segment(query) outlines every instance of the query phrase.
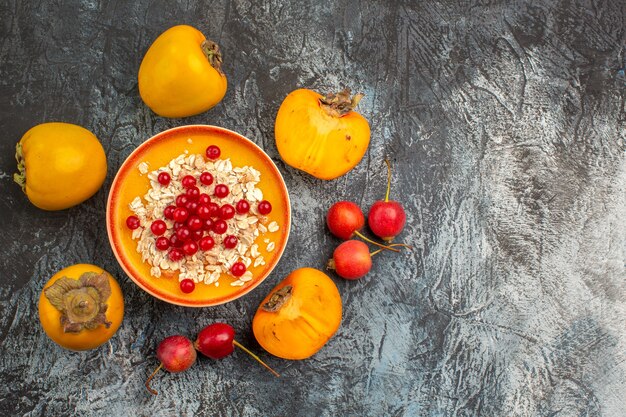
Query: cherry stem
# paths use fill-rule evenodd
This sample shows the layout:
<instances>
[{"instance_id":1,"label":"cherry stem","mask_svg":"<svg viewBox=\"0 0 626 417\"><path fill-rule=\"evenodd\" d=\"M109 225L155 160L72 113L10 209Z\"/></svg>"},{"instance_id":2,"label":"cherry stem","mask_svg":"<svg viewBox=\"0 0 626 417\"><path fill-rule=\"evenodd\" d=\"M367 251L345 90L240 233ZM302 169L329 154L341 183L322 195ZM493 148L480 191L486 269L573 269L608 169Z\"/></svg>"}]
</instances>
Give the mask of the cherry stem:
<instances>
[{"instance_id":1,"label":"cherry stem","mask_svg":"<svg viewBox=\"0 0 626 417\"><path fill-rule=\"evenodd\" d=\"M148 378L146 381L145 385L147 389L150 393L154 395L158 395L158 392L152 388L151 389L150 383L153 378L159 370L163 367L163 363L160 363L160 364L152 373Z\"/></svg>"},{"instance_id":2,"label":"cherry stem","mask_svg":"<svg viewBox=\"0 0 626 417\"><path fill-rule=\"evenodd\" d=\"M358 231L358 230L354 232L354 234L365 241L384 249L389 250L395 252L400 252L400 250L392 248L393 245L391 245L387 246L379 243L368 238L362 234Z\"/></svg>"},{"instance_id":3,"label":"cherry stem","mask_svg":"<svg viewBox=\"0 0 626 417\"><path fill-rule=\"evenodd\" d=\"M387 166L387 188L385 198L385 200L383 201L388 202L389 200L390 189L391 183L391 165L388 159L385 159L385 162Z\"/></svg>"},{"instance_id":4,"label":"cherry stem","mask_svg":"<svg viewBox=\"0 0 626 417\"><path fill-rule=\"evenodd\" d=\"M375 251L370 253L370 256L374 256L379 253L383 251L384 249L391 248L398 246L405 247L411 250L413 249L413 247L409 245L402 243L395 243L397 244L392 244L387 247L384 247Z\"/></svg>"},{"instance_id":5,"label":"cherry stem","mask_svg":"<svg viewBox=\"0 0 626 417\"><path fill-rule=\"evenodd\" d=\"M264 362L255 354L235 340L233 340L233 344L237 347L241 349L253 358L275 376L280 378L280 375Z\"/></svg>"}]
</instances>

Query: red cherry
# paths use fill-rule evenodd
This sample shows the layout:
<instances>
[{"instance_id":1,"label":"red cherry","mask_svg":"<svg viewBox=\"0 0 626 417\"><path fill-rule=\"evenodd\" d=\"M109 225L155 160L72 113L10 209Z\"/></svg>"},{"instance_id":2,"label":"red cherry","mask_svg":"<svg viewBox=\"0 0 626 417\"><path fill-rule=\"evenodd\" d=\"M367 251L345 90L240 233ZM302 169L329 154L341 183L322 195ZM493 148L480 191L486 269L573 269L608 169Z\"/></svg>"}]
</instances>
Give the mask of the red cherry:
<instances>
[{"instance_id":1,"label":"red cherry","mask_svg":"<svg viewBox=\"0 0 626 417\"><path fill-rule=\"evenodd\" d=\"M334 251L332 260L329 264L330 269L334 269L340 277L351 280L355 280L361 278L369 272L372 266L372 261L368 246L364 242L357 240L347 240L339 245Z\"/></svg>"},{"instance_id":2,"label":"red cherry","mask_svg":"<svg viewBox=\"0 0 626 417\"><path fill-rule=\"evenodd\" d=\"M389 160L385 160L387 167L387 186L385 199L377 201L372 205L368 214L368 224L373 233L386 241L390 241L402 231L406 222L406 214L401 204L396 201L389 200L392 172Z\"/></svg>"},{"instance_id":3,"label":"red cherry","mask_svg":"<svg viewBox=\"0 0 626 417\"><path fill-rule=\"evenodd\" d=\"M232 275L236 277L242 276L246 271L246 267L244 263L241 262L237 262L232 265L231 270L230 270Z\"/></svg>"},{"instance_id":4,"label":"red cherry","mask_svg":"<svg viewBox=\"0 0 626 417\"><path fill-rule=\"evenodd\" d=\"M242 214L248 213L250 209L250 205L247 200L243 199L239 201L238 201L236 205L236 209L237 213Z\"/></svg>"},{"instance_id":5,"label":"red cherry","mask_svg":"<svg viewBox=\"0 0 626 417\"><path fill-rule=\"evenodd\" d=\"M347 201L339 201L331 206L326 217L326 222L331 233L343 240L347 240L356 234L359 234L359 230L365 225L365 218L359 206L353 202Z\"/></svg>"},{"instance_id":6,"label":"red cherry","mask_svg":"<svg viewBox=\"0 0 626 417\"><path fill-rule=\"evenodd\" d=\"M189 212L190 213L196 213L198 207L198 203L197 203L194 201L189 201L185 206Z\"/></svg>"},{"instance_id":7,"label":"red cherry","mask_svg":"<svg viewBox=\"0 0 626 417\"><path fill-rule=\"evenodd\" d=\"M220 213L219 215L221 219L228 220L233 218L235 214L235 210L233 206L229 204L224 204L220 209Z\"/></svg>"},{"instance_id":8,"label":"red cherry","mask_svg":"<svg viewBox=\"0 0 626 417\"><path fill-rule=\"evenodd\" d=\"M198 203L200 205L205 205L209 203L210 202L210 198L208 194L204 193L199 194Z\"/></svg>"},{"instance_id":9,"label":"red cherry","mask_svg":"<svg viewBox=\"0 0 626 417\"><path fill-rule=\"evenodd\" d=\"M215 243L214 239L210 236L205 236L200 240L199 245L200 249L204 251L208 251L212 249L214 247Z\"/></svg>"},{"instance_id":10,"label":"red cherry","mask_svg":"<svg viewBox=\"0 0 626 417\"><path fill-rule=\"evenodd\" d=\"M213 217L219 217L220 207L218 204L212 202L207 205L210 211L210 216Z\"/></svg>"},{"instance_id":11,"label":"red cherry","mask_svg":"<svg viewBox=\"0 0 626 417\"><path fill-rule=\"evenodd\" d=\"M184 222L187 218L189 214L188 210L183 207L179 207L174 210L173 217L173 219L177 222Z\"/></svg>"},{"instance_id":12,"label":"red cherry","mask_svg":"<svg viewBox=\"0 0 626 417\"><path fill-rule=\"evenodd\" d=\"M197 201L199 197L200 193L199 187L193 186L186 189L185 195L192 201Z\"/></svg>"},{"instance_id":13,"label":"red cherry","mask_svg":"<svg viewBox=\"0 0 626 417\"><path fill-rule=\"evenodd\" d=\"M202 219L209 219L211 216L209 207L206 205L199 205L196 211L197 215Z\"/></svg>"},{"instance_id":14,"label":"red cherry","mask_svg":"<svg viewBox=\"0 0 626 417\"><path fill-rule=\"evenodd\" d=\"M165 208L163 213L165 218L169 219L170 220L174 220L173 214L176 209L176 207L170 205Z\"/></svg>"},{"instance_id":15,"label":"red cherry","mask_svg":"<svg viewBox=\"0 0 626 417\"><path fill-rule=\"evenodd\" d=\"M169 239L170 245L171 247L178 248L182 247L184 243L184 241L180 240L177 236L176 234L172 234Z\"/></svg>"},{"instance_id":16,"label":"red cherry","mask_svg":"<svg viewBox=\"0 0 626 417\"><path fill-rule=\"evenodd\" d=\"M202 229L203 225L202 221L199 217L195 216L190 216L187 221L186 224L188 228L192 231L194 231Z\"/></svg>"},{"instance_id":17,"label":"red cherry","mask_svg":"<svg viewBox=\"0 0 626 417\"><path fill-rule=\"evenodd\" d=\"M177 237L183 242L187 240L191 237L191 232L188 227L182 227L175 231Z\"/></svg>"},{"instance_id":18,"label":"red cherry","mask_svg":"<svg viewBox=\"0 0 626 417\"><path fill-rule=\"evenodd\" d=\"M236 247L238 243L238 239L236 236L232 235L227 235L229 236L226 236L223 242L225 248L230 249L234 248Z\"/></svg>"},{"instance_id":19,"label":"red cherry","mask_svg":"<svg viewBox=\"0 0 626 417\"><path fill-rule=\"evenodd\" d=\"M173 226L174 231L175 231L184 226L186 224L183 222L175 222Z\"/></svg>"},{"instance_id":20,"label":"red cherry","mask_svg":"<svg viewBox=\"0 0 626 417\"><path fill-rule=\"evenodd\" d=\"M214 192L215 196L219 198L223 198L227 196L229 193L229 189L227 185L223 184L219 184L215 186Z\"/></svg>"},{"instance_id":21,"label":"red cherry","mask_svg":"<svg viewBox=\"0 0 626 417\"><path fill-rule=\"evenodd\" d=\"M213 224L214 223L212 219L208 218L210 219L204 219L203 224L203 229L208 231L212 230Z\"/></svg>"},{"instance_id":22,"label":"red cherry","mask_svg":"<svg viewBox=\"0 0 626 417\"><path fill-rule=\"evenodd\" d=\"M175 203L177 207L183 207L189 202L189 198L184 194L181 194L176 197Z\"/></svg>"},{"instance_id":23,"label":"red cherry","mask_svg":"<svg viewBox=\"0 0 626 417\"><path fill-rule=\"evenodd\" d=\"M221 154L221 151L219 147L215 145L210 145L206 150L206 155L210 160L214 160L219 158Z\"/></svg>"},{"instance_id":24,"label":"red cherry","mask_svg":"<svg viewBox=\"0 0 626 417\"><path fill-rule=\"evenodd\" d=\"M170 251L168 254L169 259L174 262L181 260L183 257L184 256L182 251L180 249L174 248L170 250Z\"/></svg>"},{"instance_id":25,"label":"red cherry","mask_svg":"<svg viewBox=\"0 0 626 417\"><path fill-rule=\"evenodd\" d=\"M154 235L159 236L163 234L167 230L167 226L165 222L162 220L156 220L150 225L151 230Z\"/></svg>"},{"instance_id":26,"label":"red cherry","mask_svg":"<svg viewBox=\"0 0 626 417\"><path fill-rule=\"evenodd\" d=\"M192 231L191 235L191 239L194 241L198 241L203 237L204 233L205 232L201 229L199 230Z\"/></svg>"},{"instance_id":27,"label":"red cherry","mask_svg":"<svg viewBox=\"0 0 626 417\"><path fill-rule=\"evenodd\" d=\"M196 178L191 175L187 175L182 178L181 183L182 184L184 188L188 188L192 187L196 185Z\"/></svg>"},{"instance_id":28,"label":"red cherry","mask_svg":"<svg viewBox=\"0 0 626 417\"><path fill-rule=\"evenodd\" d=\"M162 236L158 238L157 237L155 244L156 248L162 251L167 250L169 247L170 246L170 242L168 238Z\"/></svg>"},{"instance_id":29,"label":"red cherry","mask_svg":"<svg viewBox=\"0 0 626 417\"><path fill-rule=\"evenodd\" d=\"M203 172L200 176L200 181L203 185L207 185L207 186L212 184L214 180L214 178L212 174L208 172Z\"/></svg>"},{"instance_id":30,"label":"red cherry","mask_svg":"<svg viewBox=\"0 0 626 417\"><path fill-rule=\"evenodd\" d=\"M159 172L157 179L158 181L161 185L166 186L170 184L171 178L170 174L166 172L161 172L160 174Z\"/></svg>"},{"instance_id":31,"label":"red cherry","mask_svg":"<svg viewBox=\"0 0 626 417\"><path fill-rule=\"evenodd\" d=\"M212 229L214 233L218 234L222 234L226 232L228 228L228 227L227 223L223 220L222 219L218 219L213 223L213 227Z\"/></svg>"},{"instance_id":32,"label":"red cherry","mask_svg":"<svg viewBox=\"0 0 626 417\"><path fill-rule=\"evenodd\" d=\"M183 246L183 252L187 255L194 255L198 250L198 244L192 241L187 241Z\"/></svg>"},{"instance_id":33,"label":"red cherry","mask_svg":"<svg viewBox=\"0 0 626 417\"><path fill-rule=\"evenodd\" d=\"M136 229L140 226L140 222L138 218L138 217L130 215L126 220L126 224L128 228L132 230Z\"/></svg>"},{"instance_id":34,"label":"red cherry","mask_svg":"<svg viewBox=\"0 0 626 417\"><path fill-rule=\"evenodd\" d=\"M257 208L260 214L265 215L269 214L272 210L272 206L270 202L266 200L262 200L264 201L259 202Z\"/></svg>"},{"instance_id":35,"label":"red cherry","mask_svg":"<svg viewBox=\"0 0 626 417\"><path fill-rule=\"evenodd\" d=\"M183 293L190 293L194 291L195 287L195 283L190 279L183 279L180 283L180 288Z\"/></svg>"}]
</instances>

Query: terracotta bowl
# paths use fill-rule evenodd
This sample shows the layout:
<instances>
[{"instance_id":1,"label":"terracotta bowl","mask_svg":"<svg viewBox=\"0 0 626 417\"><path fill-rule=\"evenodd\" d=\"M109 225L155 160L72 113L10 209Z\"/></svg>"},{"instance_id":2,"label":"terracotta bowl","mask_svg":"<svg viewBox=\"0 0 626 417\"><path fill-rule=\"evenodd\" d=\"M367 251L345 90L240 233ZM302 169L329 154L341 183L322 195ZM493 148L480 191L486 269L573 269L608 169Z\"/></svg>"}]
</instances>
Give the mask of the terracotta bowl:
<instances>
[{"instance_id":1,"label":"terracotta bowl","mask_svg":"<svg viewBox=\"0 0 626 417\"><path fill-rule=\"evenodd\" d=\"M195 307L213 306L234 300L253 290L270 274L280 259L288 240L291 222L290 200L283 178L272 160L254 143L238 133L220 127L204 125L190 125L171 129L160 133L147 140L132 152L120 168L112 184L108 199L106 217L108 237L115 255L122 268L138 286L156 298L177 305ZM186 152L204 155L206 148L213 143L221 148L221 159L230 158L234 167L249 165L261 172L261 179L257 186L262 190L264 197L272 203L272 212L266 217L279 224L280 229L269 236L275 244L275 249L269 253L261 235L256 241L259 245L259 251L264 257L266 264L248 268L253 274L253 278L242 286L230 286L235 279L225 273L219 278L219 286L198 283L191 294L182 293L179 286L178 274L156 278L151 276L149 264L142 261L141 255L137 250L137 241L133 240L125 222L127 217L133 214L129 208L129 203L137 196L143 197L151 186L147 174L141 174L138 167L143 162L147 162L150 172L166 165L177 156Z\"/></svg>"}]
</instances>

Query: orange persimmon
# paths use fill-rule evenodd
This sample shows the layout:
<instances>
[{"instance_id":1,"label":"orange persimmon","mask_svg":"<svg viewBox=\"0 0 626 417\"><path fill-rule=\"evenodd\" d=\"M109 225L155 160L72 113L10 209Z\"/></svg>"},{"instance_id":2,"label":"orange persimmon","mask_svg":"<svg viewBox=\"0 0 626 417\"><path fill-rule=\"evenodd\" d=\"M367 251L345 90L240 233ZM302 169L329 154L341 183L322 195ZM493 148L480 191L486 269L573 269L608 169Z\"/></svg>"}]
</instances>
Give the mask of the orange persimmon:
<instances>
[{"instance_id":1,"label":"orange persimmon","mask_svg":"<svg viewBox=\"0 0 626 417\"><path fill-rule=\"evenodd\" d=\"M265 350L278 357L295 360L308 358L320 350L336 332L340 325L342 314L342 304L339 292L333 281L325 274L317 269L309 268L301 268L294 271L278 284L262 302L254 317L252 327L256 339Z\"/></svg>"}]
</instances>

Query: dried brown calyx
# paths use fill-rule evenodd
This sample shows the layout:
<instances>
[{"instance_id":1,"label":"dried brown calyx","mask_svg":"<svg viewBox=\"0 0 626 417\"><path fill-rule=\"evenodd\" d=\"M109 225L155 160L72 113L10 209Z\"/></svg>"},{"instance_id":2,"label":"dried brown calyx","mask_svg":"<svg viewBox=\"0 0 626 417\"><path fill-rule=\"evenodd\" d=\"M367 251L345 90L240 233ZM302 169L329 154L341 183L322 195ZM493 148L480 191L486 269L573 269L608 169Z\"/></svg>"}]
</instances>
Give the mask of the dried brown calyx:
<instances>
[{"instance_id":1,"label":"dried brown calyx","mask_svg":"<svg viewBox=\"0 0 626 417\"><path fill-rule=\"evenodd\" d=\"M262 310L269 312L275 312L279 310L291 297L293 289L292 285L288 285L279 289L272 294L267 302L262 305Z\"/></svg>"},{"instance_id":2,"label":"dried brown calyx","mask_svg":"<svg viewBox=\"0 0 626 417\"><path fill-rule=\"evenodd\" d=\"M365 95L361 93L358 93L351 97L351 91L347 88L338 93L330 93L320 99L320 104L331 116L340 117L354 110L360 101Z\"/></svg>"},{"instance_id":3,"label":"dried brown calyx","mask_svg":"<svg viewBox=\"0 0 626 417\"><path fill-rule=\"evenodd\" d=\"M65 333L78 333L84 329L91 330L103 325L108 329L112 323L106 320L107 301L112 292L106 273L85 272L77 279L62 277L44 291L45 296L55 308L61 312L60 323Z\"/></svg>"},{"instance_id":4,"label":"dried brown calyx","mask_svg":"<svg viewBox=\"0 0 626 417\"><path fill-rule=\"evenodd\" d=\"M218 44L210 40L207 39L202 42L201 47L204 54L209 61L212 66L221 74L223 74L221 69L222 59L221 52Z\"/></svg>"},{"instance_id":5,"label":"dried brown calyx","mask_svg":"<svg viewBox=\"0 0 626 417\"><path fill-rule=\"evenodd\" d=\"M22 145L19 141L16 146L16 152L15 156L17 163L18 173L14 173L13 178L14 180L22 189L25 193L26 187L26 175L25 164L23 154Z\"/></svg>"}]
</instances>

